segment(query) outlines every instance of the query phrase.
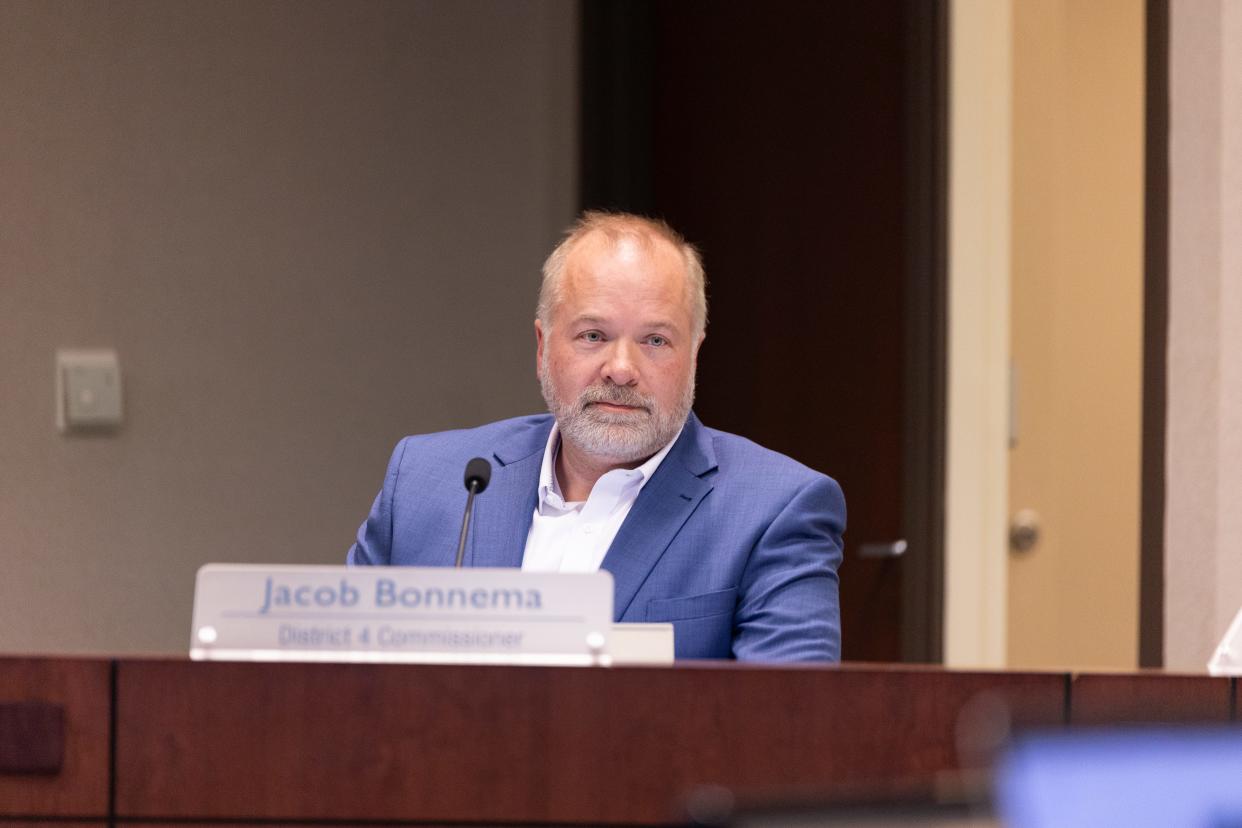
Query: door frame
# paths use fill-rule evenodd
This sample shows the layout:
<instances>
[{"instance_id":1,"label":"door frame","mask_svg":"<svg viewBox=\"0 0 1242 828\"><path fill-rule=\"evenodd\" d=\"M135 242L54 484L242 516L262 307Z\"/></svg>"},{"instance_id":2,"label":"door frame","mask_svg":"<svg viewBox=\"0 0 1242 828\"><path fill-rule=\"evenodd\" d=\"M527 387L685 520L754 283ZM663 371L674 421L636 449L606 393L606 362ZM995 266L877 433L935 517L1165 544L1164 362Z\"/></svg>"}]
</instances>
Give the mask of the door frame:
<instances>
[{"instance_id":1,"label":"door frame","mask_svg":"<svg viewBox=\"0 0 1242 828\"><path fill-rule=\"evenodd\" d=\"M1165 465L1167 413L1167 350L1169 307L1169 46L1170 12L1168 0L1146 0L1145 109L1144 272L1141 487L1139 637L1139 667L1159 668L1164 666Z\"/></svg>"}]
</instances>

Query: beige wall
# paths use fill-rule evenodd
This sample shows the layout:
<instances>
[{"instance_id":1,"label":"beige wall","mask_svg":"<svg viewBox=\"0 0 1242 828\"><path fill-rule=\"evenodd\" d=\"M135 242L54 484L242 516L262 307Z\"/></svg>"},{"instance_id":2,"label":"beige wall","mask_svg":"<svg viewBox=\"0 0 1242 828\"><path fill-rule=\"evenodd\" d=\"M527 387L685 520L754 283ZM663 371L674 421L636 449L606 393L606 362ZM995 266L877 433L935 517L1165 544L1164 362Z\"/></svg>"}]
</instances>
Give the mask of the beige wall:
<instances>
[{"instance_id":1,"label":"beige wall","mask_svg":"<svg viewBox=\"0 0 1242 828\"><path fill-rule=\"evenodd\" d=\"M1234 0L1172 0L1170 7L1170 310L1168 357L1165 662L1170 668L1202 670L1233 615L1242 607L1242 121L1242 4Z\"/></svg>"},{"instance_id":2,"label":"beige wall","mask_svg":"<svg viewBox=\"0 0 1242 828\"><path fill-rule=\"evenodd\" d=\"M569 2L55 2L10 0L0 5L0 451L0 651L182 651L186 646L194 571L206 561L339 562L379 485L392 444L404 433L480 422L539 409L530 327L540 259L575 208L575 7ZM67 346L115 347L125 372L126 424L114 436L65 437L53 421L53 352Z\"/></svg>"},{"instance_id":3,"label":"beige wall","mask_svg":"<svg viewBox=\"0 0 1242 828\"><path fill-rule=\"evenodd\" d=\"M1010 515L1025 508L1038 514L1042 537L1034 549L1009 556L1008 664L1020 667L1133 668L1137 666L1143 289L1144 7L1142 0L1015 0L1014 9L1012 320L1016 439L1010 451Z\"/></svg>"}]
</instances>

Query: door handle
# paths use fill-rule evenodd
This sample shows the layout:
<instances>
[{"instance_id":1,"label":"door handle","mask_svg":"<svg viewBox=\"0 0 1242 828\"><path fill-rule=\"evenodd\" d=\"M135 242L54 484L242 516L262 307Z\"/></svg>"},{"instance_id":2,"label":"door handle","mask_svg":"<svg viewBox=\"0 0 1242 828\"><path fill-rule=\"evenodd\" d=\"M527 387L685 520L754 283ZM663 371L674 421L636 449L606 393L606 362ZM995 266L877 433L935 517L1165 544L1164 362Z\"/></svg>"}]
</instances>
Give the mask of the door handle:
<instances>
[{"instance_id":1,"label":"door handle","mask_svg":"<svg viewBox=\"0 0 1242 828\"><path fill-rule=\"evenodd\" d=\"M871 542L862 544L858 550L858 557L862 558L871 559L900 558L905 554L908 548L907 540L902 539L888 542Z\"/></svg>"},{"instance_id":2,"label":"door handle","mask_svg":"<svg viewBox=\"0 0 1242 828\"><path fill-rule=\"evenodd\" d=\"M1042 533L1040 517L1033 509L1022 509L1012 516L1009 529L1009 542L1012 552L1023 553L1028 552L1038 544Z\"/></svg>"}]
</instances>

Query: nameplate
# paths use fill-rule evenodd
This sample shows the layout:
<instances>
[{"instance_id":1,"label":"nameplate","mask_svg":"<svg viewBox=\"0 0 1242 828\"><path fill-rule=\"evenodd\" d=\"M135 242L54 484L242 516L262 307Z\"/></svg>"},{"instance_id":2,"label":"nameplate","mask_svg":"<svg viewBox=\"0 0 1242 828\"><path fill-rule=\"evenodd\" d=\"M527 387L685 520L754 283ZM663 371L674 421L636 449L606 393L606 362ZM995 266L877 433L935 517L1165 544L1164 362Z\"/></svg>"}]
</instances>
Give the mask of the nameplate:
<instances>
[{"instance_id":1,"label":"nameplate","mask_svg":"<svg viewBox=\"0 0 1242 828\"><path fill-rule=\"evenodd\" d=\"M514 569L477 569L207 564L197 574L190 649L191 659L212 660L580 665L609 664L608 643L612 620L614 589L611 573L529 573Z\"/></svg>"}]
</instances>

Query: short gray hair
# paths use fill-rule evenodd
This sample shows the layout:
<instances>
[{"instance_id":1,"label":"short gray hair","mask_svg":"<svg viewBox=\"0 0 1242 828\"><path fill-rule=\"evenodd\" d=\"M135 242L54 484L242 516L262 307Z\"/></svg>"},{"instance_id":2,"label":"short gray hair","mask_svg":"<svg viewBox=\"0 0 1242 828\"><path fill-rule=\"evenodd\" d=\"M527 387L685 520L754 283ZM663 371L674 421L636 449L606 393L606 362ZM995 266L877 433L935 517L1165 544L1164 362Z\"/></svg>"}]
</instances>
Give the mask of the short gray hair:
<instances>
[{"instance_id":1,"label":"short gray hair","mask_svg":"<svg viewBox=\"0 0 1242 828\"><path fill-rule=\"evenodd\" d=\"M561 298L561 284L567 259L574 246L585 237L595 232L604 233L613 243L629 238L647 241L653 238L671 243L681 254L685 263L685 274L691 291L693 332L695 340L704 332L707 320L706 279L701 256L697 248L663 220L623 212L587 211L566 231L565 237L549 255L542 268L542 279L537 308L537 316L546 330L550 327L552 311Z\"/></svg>"}]
</instances>

